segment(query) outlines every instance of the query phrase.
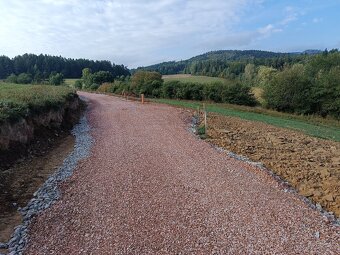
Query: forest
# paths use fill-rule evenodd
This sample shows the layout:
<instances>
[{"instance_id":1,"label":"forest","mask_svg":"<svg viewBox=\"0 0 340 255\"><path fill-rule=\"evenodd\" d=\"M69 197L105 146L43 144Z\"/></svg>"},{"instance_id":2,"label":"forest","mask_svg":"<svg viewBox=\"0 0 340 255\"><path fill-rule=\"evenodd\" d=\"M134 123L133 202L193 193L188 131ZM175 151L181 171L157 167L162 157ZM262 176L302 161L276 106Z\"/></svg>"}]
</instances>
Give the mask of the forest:
<instances>
[{"instance_id":1,"label":"forest","mask_svg":"<svg viewBox=\"0 0 340 255\"><path fill-rule=\"evenodd\" d=\"M117 65L106 60L96 61L85 59L78 59L66 58L59 56L54 56L39 54L41 55L30 54L18 55L12 59L6 56L0 56L0 79L6 79L8 76L13 75L19 76L21 74L27 78L35 82L39 82L44 79L48 79L52 73L58 73L62 74L64 78L80 78L82 75L82 70L85 68L90 68L93 72L102 71L106 71L111 73L114 77L131 75L129 71L124 65Z\"/></svg>"}]
</instances>

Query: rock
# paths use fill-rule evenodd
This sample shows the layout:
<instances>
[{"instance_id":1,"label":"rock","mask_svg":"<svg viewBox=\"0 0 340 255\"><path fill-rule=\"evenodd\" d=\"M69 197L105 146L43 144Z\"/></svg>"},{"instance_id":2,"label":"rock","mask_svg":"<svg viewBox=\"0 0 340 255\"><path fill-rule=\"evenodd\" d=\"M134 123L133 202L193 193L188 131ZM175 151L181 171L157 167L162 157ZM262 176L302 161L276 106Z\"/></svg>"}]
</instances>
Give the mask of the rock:
<instances>
[{"instance_id":1,"label":"rock","mask_svg":"<svg viewBox=\"0 0 340 255\"><path fill-rule=\"evenodd\" d=\"M333 195L329 194L325 196L324 195L324 199L327 201L332 202L334 201L334 199Z\"/></svg>"},{"instance_id":2,"label":"rock","mask_svg":"<svg viewBox=\"0 0 340 255\"><path fill-rule=\"evenodd\" d=\"M320 174L322 178L326 178L330 176L331 175L329 171L326 169L322 169L320 172Z\"/></svg>"},{"instance_id":3,"label":"rock","mask_svg":"<svg viewBox=\"0 0 340 255\"><path fill-rule=\"evenodd\" d=\"M322 210L322 206L318 203L317 202L316 207L320 212Z\"/></svg>"},{"instance_id":4,"label":"rock","mask_svg":"<svg viewBox=\"0 0 340 255\"><path fill-rule=\"evenodd\" d=\"M0 242L0 249L8 249L8 245L9 244L5 243Z\"/></svg>"},{"instance_id":5,"label":"rock","mask_svg":"<svg viewBox=\"0 0 340 255\"><path fill-rule=\"evenodd\" d=\"M315 234L315 236L318 240L320 238L320 234L318 230Z\"/></svg>"}]
</instances>

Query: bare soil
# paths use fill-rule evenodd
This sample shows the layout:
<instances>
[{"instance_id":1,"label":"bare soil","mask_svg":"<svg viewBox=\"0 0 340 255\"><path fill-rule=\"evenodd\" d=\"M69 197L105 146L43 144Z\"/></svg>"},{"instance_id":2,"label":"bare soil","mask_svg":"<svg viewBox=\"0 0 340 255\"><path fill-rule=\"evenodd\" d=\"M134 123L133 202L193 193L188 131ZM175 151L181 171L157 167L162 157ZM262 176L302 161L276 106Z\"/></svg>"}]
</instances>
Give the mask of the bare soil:
<instances>
[{"instance_id":1,"label":"bare soil","mask_svg":"<svg viewBox=\"0 0 340 255\"><path fill-rule=\"evenodd\" d=\"M13 228L21 223L21 216L17 209L19 207L24 207L32 197L34 192L42 185L51 173L55 172L57 168L61 165L65 157L73 150L74 138L69 132L59 132L57 137L53 139L50 138L50 142L41 146L35 145L35 151L31 154L8 168L0 170L0 186L2 191L0 194L0 242L7 242L13 232Z\"/></svg>"},{"instance_id":2,"label":"bare soil","mask_svg":"<svg viewBox=\"0 0 340 255\"><path fill-rule=\"evenodd\" d=\"M340 143L332 141L311 137L298 132L276 127L259 122L248 121L233 117L222 116L215 114L211 114L208 118L208 132L209 142L233 152L247 157L254 161L264 163L265 166L281 177L289 182L300 194L309 198L316 203L320 203L327 210L333 212L339 217L340 215Z\"/></svg>"}]
</instances>

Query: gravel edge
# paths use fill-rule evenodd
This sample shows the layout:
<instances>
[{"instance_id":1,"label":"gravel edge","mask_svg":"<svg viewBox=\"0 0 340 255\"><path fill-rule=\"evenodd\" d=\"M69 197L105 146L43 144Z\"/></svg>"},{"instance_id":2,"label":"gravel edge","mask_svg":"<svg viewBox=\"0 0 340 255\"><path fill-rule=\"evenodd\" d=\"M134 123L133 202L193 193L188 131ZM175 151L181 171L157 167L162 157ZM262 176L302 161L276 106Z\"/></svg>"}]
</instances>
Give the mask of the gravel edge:
<instances>
[{"instance_id":1,"label":"gravel edge","mask_svg":"<svg viewBox=\"0 0 340 255\"><path fill-rule=\"evenodd\" d=\"M74 126L71 132L75 137L75 142L74 149L65 159L62 164L55 173L51 175L39 189L33 194L33 198L29 201L26 207L17 209L23 216L22 224L16 227L15 228L10 240L6 243L1 243L1 245L9 251L8 255L20 255L24 252L25 247L29 240L29 235L28 231L32 218L48 208L56 202L60 198L61 194L58 184L71 176L79 161L89 156L91 147L94 141L90 133L90 127L86 117L86 112L81 118L78 124Z\"/></svg>"},{"instance_id":2,"label":"gravel edge","mask_svg":"<svg viewBox=\"0 0 340 255\"><path fill-rule=\"evenodd\" d=\"M208 142L213 148L220 152L225 153L230 157L239 160L256 167L270 176L280 185L284 192L296 194L295 195L311 208L318 211L322 216L324 221L332 224L337 227L340 227L340 219L335 216L333 212L330 212L322 208L322 207L319 203L315 203L309 199L299 194L297 190L286 181L276 174L270 169L264 166L263 163L253 161L245 156L239 155L223 148ZM202 139L198 134L199 117L193 115L189 130L193 134L199 139Z\"/></svg>"}]
</instances>

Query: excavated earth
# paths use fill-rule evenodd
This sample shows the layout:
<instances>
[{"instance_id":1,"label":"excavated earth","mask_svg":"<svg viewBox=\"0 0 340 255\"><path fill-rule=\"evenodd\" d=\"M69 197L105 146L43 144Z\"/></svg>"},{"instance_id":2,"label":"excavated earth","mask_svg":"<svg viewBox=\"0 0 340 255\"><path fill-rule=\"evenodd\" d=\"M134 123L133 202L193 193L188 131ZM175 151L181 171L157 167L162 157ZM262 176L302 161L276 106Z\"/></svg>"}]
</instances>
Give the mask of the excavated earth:
<instances>
[{"instance_id":1,"label":"excavated earth","mask_svg":"<svg viewBox=\"0 0 340 255\"><path fill-rule=\"evenodd\" d=\"M80 93L89 100L89 109L87 117L91 126L94 142L91 154L80 162L70 178L61 184L62 198L33 220L29 231L30 239L25 254L284 254L340 254L340 236L339 227L325 221L319 211L313 209L308 205L295 193L289 192L271 176L259 168L231 157L189 132L191 114L185 110L154 104L142 104L104 95Z\"/></svg>"},{"instance_id":2,"label":"excavated earth","mask_svg":"<svg viewBox=\"0 0 340 255\"><path fill-rule=\"evenodd\" d=\"M209 128L208 130L209 142L233 152L247 157L253 161L261 162L268 168L288 182L302 195L321 205L322 207L340 217L340 143L308 136L296 131L276 127L259 122L247 121L234 117L230 117L213 114L208 117Z\"/></svg>"}]
</instances>

